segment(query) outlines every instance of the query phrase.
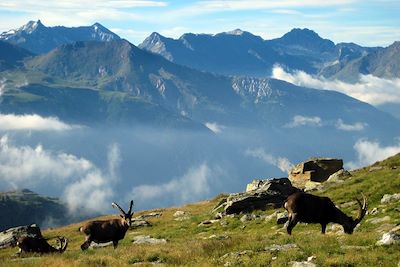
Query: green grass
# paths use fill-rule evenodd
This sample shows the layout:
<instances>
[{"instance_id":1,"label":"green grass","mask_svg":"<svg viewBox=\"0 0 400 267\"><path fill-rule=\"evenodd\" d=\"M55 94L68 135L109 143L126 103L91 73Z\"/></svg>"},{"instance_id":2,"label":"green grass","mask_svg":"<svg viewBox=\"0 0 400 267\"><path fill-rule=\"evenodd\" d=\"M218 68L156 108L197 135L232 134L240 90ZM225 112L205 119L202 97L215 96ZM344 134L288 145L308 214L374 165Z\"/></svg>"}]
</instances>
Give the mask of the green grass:
<instances>
[{"instance_id":1,"label":"green grass","mask_svg":"<svg viewBox=\"0 0 400 267\"><path fill-rule=\"evenodd\" d=\"M131 266L140 263L144 266L152 266L155 262L171 266L222 266L228 262L233 266L288 266L291 261L304 261L310 256L317 257L312 261L320 266L397 266L400 261L400 245L383 247L374 245L380 237L382 225L369 223L368 219L390 216L391 220L385 223L393 226L400 222L399 202L386 205L381 205L380 200L384 194L400 193L400 154L389 159L374 165L375 171L368 167L352 172L352 176L339 185L325 184L324 191L316 193L328 196L338 205L351 201L356 197L361 197L361 191L368 197L370 210L377 206L380 211L377 215L367 215L352 235L346 235L331 230L331 223L325 235L320 234L320 226L300 224L294 228L292 236L287 235L285 229L273 221L268 222L259 220L242 223L239 215L232 218L225 218L226 224L215 223L207 226L197 226L201 221L213 218L211 211L224 196L220 195L214 199L180 207L156 210L163 213L161 217L147 219L152 223L152 227L131 229L115 250L110 247L82 252L79 247L84 238L77 230L81 223L44 231L46 237L61 235L67 236L70 241L67 251L63 254L43 255L26 255L20 258L12 258L17 248L0 249L0 266ZM138 235L147 235L168 240L167 244L155 245L134 245L131 240ZM298 248L284 251L271 251L264 248L275 244L292 244L296 244ZM173 215L176 210L183 210L191 213L191 218L184 221L175 221ZM355 216L357 212L357 204L343 209L348 214ZM271 214L275 210L268 210L264 212L258 211L257 214ZM145 210L136 215L150 212ZM209 238L215 234L218 238Z\"/></svg>"}]
</instances>

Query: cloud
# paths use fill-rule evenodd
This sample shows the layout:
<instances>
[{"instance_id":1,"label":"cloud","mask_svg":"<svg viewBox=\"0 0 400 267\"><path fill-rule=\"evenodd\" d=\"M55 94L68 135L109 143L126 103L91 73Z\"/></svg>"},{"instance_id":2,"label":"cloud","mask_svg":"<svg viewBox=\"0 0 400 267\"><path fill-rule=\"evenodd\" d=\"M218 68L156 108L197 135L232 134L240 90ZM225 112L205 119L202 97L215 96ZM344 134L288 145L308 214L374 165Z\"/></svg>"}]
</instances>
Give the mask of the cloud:
<instances>
[{"instance_id":1,"label":"cloud","mask_svg":"<svg viewBox=\"0 0 400 267\"><path fill-rule=\"evenodd\" d=\"M336 126L337 129L345 131L361 131L365 129L368 125L368 124L360 122L357 122L353 124L348 124L344 123L342 119L338 119L338 120L335 126Z\"/></svg>"},{"instance_id":2,"label":"cloud","mask_svg":"<svg viewBox=\"0 0 400 267\"><path fill-rule=\"evenodd\" d=\"M353 147L357 154L357 161L348 162L347 167L350 169L354 169L370 165L378 161L383 160L400 152L400 141L398 144L391 146L382 146L376 141L371 141L363 139L359 139Z\"/></svg>"},{"instance_id":3,"label":"cloud","mask_svg":"<svg viewBox=\"0 0 400 267\"><path fill-rule=\"evenodd\" d=\"M66 124L55 117L41 117L40 115L34 114L17 115L13 114L0 114L0 131L17 131L21 130L44 131L61 131L70 130L74 128L78 128L80 126Z\"/></svg>"},{"instance_id":4,"label":"cloud","mask_svg":"<svg viewBox=\"0 0 400 267\"><path fill-rule=\"evenodd\" d=\"M322 125L322 121L321 118L316 116L312 117L303 116L299 115L295 115L292 120L292 121L283 126L285 127L288 128L293 128L303 126L310 126L319 127Z\"/></svg>"},{"instance_id":5,"label":"cloud","mask_svg":"<svg viewBox=\"0 0 400 267\"><path fill-rule=\"evenodd\" d=\"M271 77L282 80L301 86L319 89L334 90L348 95L352 97L373 105L379 105L387 103L400 103L400 78L392 79L392 80L381 78L371 75L360 75L359 82L352 84L337 80L329 80L322 77L314 77L302 71L296 70L292 73L288 73L281 66L274 66Z\"/></svg>"},{"instance_id":6,"label":"cloud","mask_svg":"<svg viewBox=\"0 0 400 267\"><path fill-rule=\"evenodd\" d=\"M260 159L268 164L270 164L277 167L283 172L288 173L293 166L293 164L287 158L283 157L276 157L270 154L266 153L264 149L260 148L255 148L257 149L248 149L245 151L245 155Z\"/></svg>"},{"instance_id":7,"label":"cloud","mask_svg":"<svg viewBox=\"0 0 400 267\"><path fill-rule=\"evenodd\" d=\"M87 159L78 157L74 155L61 152L55 152L44 149L40 144L35 147L14 145L7 136L0 137L0 180L1 184L17 189L26 188L40 188L44 186L48 188L54 188L59 190L63 190L62 199L66 202L71 213L79 212L80 213L104 211L104 207L108 207L113 194L112 183L115 170L120 160L119 158L118 145L115 144L110 146L108 158L110 171L104 172Z\"/></svg>"},{"instance_id":8,"label":"cloud","mask_svg":"<svg viewBox=\"0 0 400 267\"><path fill-rule=\"evenodd\" d=\"M5 85L7 81L7 79L3 78L1 79L0 80L0 98L4 92Z\"/></svg>"},{"instance_id":9,"label":"cloud","mask_svg":"<svg viewBox=\"0 0 400 267\"><path fill-rule=\"evenodd\" d=\"M224 129L226 127L215 122L207 122L206 121L205 126L215 133L221 133Z\"/></svg>"},{"instance_id":10,"label":"cloud","mask_svg":"<svg viewBox=\"0 0 400 267\"><path fill-rule=\"evenodd\" d=\"M166 183L153 185L146 184L137 186L132 189L130 196L132 198L140 205L140 203L146 203L146 206L156 206L150 203L156 203L161 205L172 204L176 204L174 205L195 201L206 196L210 193L210 188L213 176L215 175L207 164L204 163L198 166L190 168L183 176L173 179Z\"/></svg>"}]
</instances>

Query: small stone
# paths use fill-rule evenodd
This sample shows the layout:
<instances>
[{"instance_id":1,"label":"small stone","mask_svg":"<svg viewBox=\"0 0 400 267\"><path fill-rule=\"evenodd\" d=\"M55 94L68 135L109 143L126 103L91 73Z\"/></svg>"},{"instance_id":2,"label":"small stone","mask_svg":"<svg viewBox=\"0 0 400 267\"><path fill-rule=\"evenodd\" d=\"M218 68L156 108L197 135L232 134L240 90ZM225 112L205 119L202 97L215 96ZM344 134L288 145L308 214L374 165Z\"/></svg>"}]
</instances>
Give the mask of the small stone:
<instances>
[{"instance_id":1,"label":"small stone","mask_svg":"<svg viewBox=\"0 0 400 267\"><path fill-rule=\"evenodd\" d=\"M288 220L288 214L285 210L285 212L278 212L276 216L277 216L277 224L285 224Z\"/></svg>"},{"instance_id":2,"label":"small stone","mask_svg":"<svg viewBox=\"0 0 400 267\"><path fill-rule=\"evenodd\" d=\"M182 221L190 219L190 213L183 211L177 211L173 214L174 220L178 221Z\"/></svg>"},{"instance_id":3,"label":"small stone","mask_svg":"<svg viewBox=\"0 0 400 267\"><path fill-rule=\"evenodd\" d=\"M379 213L379 209L377 207L373 208L370 212L369 210L368 213L370 215L375 215Z\"/></svg>"},{"instance_id":4,"label":"small stone","mask_svg":"<svg viewBox=\"0 0 400 267\"><path fill-rule=\"evenodd\" d=\"M214 223L220 221L218 220L206 220L198 224L198 226L203 226L210 225Z\"/></svg>"},{"instance_id":5,"label":"small stone","mask_svg":"<svg viewBox=\"0 0 400 267\"><path fill-rule=\"evenodd\" d=\"M109 242L103 243L99 243L91 242L90 246L89 247L89 248L94 249L102 248L105 247L112 246L113 244L113 242L111 241Z\"/></svg>"},{"instance_id":6,"label":"small stone","mask_svg":"<svg viewBox=\"0 0 400 267\"><path fill-rule=\"evenodd\" d=\"M273 220L276 219L278 212L279 211L275 211L275 212L269 215L265 216L265 221L266 221L268 222Z\"/></svg>"},{"instance_id":7,"label":"small stone","mask_svg":"<svg viewBox=\"0 0 400 267\"><path fill-rule=\"evenodd\" d=\"M308 262L310 262L316 259L316 256L312 255L314 256L309 256L307 259Z\"/></svg>"}]
</instances>

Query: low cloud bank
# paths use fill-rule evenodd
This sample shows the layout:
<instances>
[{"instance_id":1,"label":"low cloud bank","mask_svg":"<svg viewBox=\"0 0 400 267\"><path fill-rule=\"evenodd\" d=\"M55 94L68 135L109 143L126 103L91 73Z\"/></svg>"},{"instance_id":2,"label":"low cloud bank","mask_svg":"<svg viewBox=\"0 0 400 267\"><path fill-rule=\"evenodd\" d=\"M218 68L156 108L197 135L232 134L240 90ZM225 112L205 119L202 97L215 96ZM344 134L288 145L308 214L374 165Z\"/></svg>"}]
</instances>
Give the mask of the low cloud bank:
<instances>
[{"instance_id":1,"label":"low cloud bank","mask_svg":"<svg viewBox=\"0 0 400 267\"><path fill-rule=\"evenodd\" d=\"M378 161L383 160L400 152L400 141L398 144L390 146L381 146L379 142L375 141L371 141L362 139L355 142L354 148L357 154L357 160L348 163L346 168L352 169L356 169L361 167L370 165Z\"/></svg>"},{"instance_id":2,"label":"low cloud bank","mask_svg":"<svg viewBox=\"0 0 400 267\"><path fill-rule=\"evenodd\" d=\"M10 139L6 136L0 137L0 184L16 189L29 188L39 188L44 186L61 190L63 190L62 199L66 202L71 213L77 213L81 214L104 211L104 207L109 206L113 193L112 186L119 163L119 150L118 145L114 144L110 146L108 159L109 163L109 170L103 171L85 158L80 158L75 155L47 150L41 144L35 147L14 145Z\"/></svg>"},{"instance_id":3,"label":"low cloud bank","mask_svg":"<svg viewBox=\"0 0 400 267\"><path fill-rule=\"evenodd\" d=\"M0 114L0 131L17 131L21 130L44 131L61 131L70 130L79 126L70 125L65 123L61 121L55 117L43 117L39 115L35 114L18 115L12 114Z\"/></svg>"},{"instance_id":4,"label":"low cloud bank","mask_svg":"<svg viewBox=\"0 0 400 267\"><path fill-rule=\"evenodd\" d=\"M276 157L271 154L265 152L265 150L261 148L257 148L255 149L248 149L245 151L245 155L260 159L261 160L268 164L275 166L285 173L288 173L293 166L293 164L287 158L283 157Z\"/></svg>"},{"instance_id":5,"label":"low cloud bank","mask_svg":"<svg viewBox=\"0 0 400 267\"><path fill-rule=\"evenodd\" d=\"M340 130L347 131L361 131L365 129L368 125L368 124L360 122L357 122L353 124L348 124L344 123L342 119L338 119L337 123L336 124L336 128Z\"/></svg>"},{"instance_id":6,"label":"low cloud bank","mask_svg":"<svg viewBox=\"0 0 400 267\"><path fill-rule=\"evenodd\" d=\"M377 77L372 75L364 75L360 74L360 78L358 82L353 84L344 82L339 80L329 80L322 77L315 77L303 71L296 70L292 73L288 73L281 66L274 66L272 73L272 77L278 79L286 81L294 84L300 86L319 89L333 90L341 92L355 98L373 105L379 105L387 103L400 103L400 80L399 78L391 80Z\"/></svg>"},{"instance_id":7,"label":"low cloud bank","mask_svg":"<svg viewBox=\"0 0 400 267\"><path fill-rule=\"evenodd\" d=\"M211 191L211 187L218 171L209 167L206 163L191 168L182 176L171 180L165 183L153 185L140 185L133 188L129 197L131 199L135 199L139 206L149 206L156 207L159 205L177 205L200 200L202 198L207 197Z\"/></svg>"}]
</instances>

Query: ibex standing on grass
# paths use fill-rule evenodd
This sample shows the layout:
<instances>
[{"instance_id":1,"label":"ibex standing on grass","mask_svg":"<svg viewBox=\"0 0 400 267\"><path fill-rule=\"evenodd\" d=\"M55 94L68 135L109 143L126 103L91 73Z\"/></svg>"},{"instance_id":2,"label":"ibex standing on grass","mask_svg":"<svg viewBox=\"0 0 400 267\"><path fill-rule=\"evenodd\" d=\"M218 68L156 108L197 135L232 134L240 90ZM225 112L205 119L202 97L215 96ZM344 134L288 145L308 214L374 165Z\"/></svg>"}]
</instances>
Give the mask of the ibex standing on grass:
<instances>
[{"instance_id":1,"label":"ibex standing on grass","mask_svg":"<svg viewBox=\"0 0 400 267\"><path fill-rule=\"evenodd\" d=\"M133 213L132 210L133 202L131 200L129 210L127 213L116 203L112 203L112 206L119 209L121 218L119 219L101 220L88 222L83 226L80 229L86 236L85 242L81 246L81 250L86 250L90 245L92 241L98 243L104 243L112 241L115 249L118 244L119 240L123 239L127 230L131 224L131 221Z\"/></svg>"},{"instance_id":2,"label":"ibex standing on grass","mask_svg":"<svg viewBox=\"0 0 400 267\"><path fill-rule=\"evenodd\" d=\"M297 192L288 197L284 205L285 209L288 211L289 219L287 226L287 230L288 234L291 234L292 230L298 222L313 223L317 223L321 224L321 232L324 234L328 223L332 222L342 225L345 233L352 234L355 227L359 224L366 214L367 208L367 199L363 195L363 204L357 199L359 206L359 212L358 217L354 219L348 216L336 207L332 201L327 197L321 197L301 192Z\"/></svg>"}]
</instances>

